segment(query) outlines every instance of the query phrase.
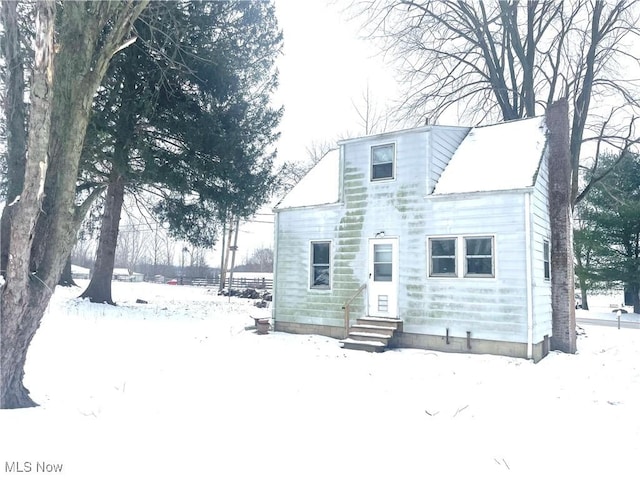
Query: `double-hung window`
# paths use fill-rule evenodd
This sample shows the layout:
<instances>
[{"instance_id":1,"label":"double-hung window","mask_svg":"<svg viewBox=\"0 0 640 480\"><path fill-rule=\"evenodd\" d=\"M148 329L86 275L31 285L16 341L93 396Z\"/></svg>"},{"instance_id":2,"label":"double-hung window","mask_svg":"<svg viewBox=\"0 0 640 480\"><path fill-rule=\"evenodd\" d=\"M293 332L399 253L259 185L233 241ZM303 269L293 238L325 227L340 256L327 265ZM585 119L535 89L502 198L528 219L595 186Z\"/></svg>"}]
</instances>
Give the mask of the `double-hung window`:
<instances>
[{"instance_id":1,"label":"double-hung window","mask_svg":"<svg viewBox=\"0 0 640 480\"><path fill-rule=\"evenodd\" d=\"M495 278L495 237L491 235L486 236L468 236L432 237L428 239L428 253L429 263L428 268L430 277L459 277L459 272L463 271L463 277L480 277ZM462 256L458 252L462 250Z\"/></svg>"},{"instance_id":2,"label":"double-hung window","mask_svg":"<svg viewBox=\"0 0 640 480\"><path fill-rule=\"evenodd\" d=\"M392 179L394 178L395 162L395 144L385 144L371 147L371 180L379 180Z\"/></svg>"},{"instance_id":3,"label":"double-hung window","mask_svg":"<svg viewBox=\"0 0 640 480\"><path fill-rule=\"evenodd\" d=\"M327 241L315 241L311 243L311 251L310 286L314 289L330 289L331 282L330 273L331 242Z\"/></svg>"},{"instance_id":4,"label":"double-hung window","mask_svg":"<svg viewBox=\"0 0 640 480\"><path fill-rule=\"evenodd\" d=\"M543 256L544 278L546 280L550 280L551 276L550 271L550 244L548 240L544 240L543 245Z\"/></svg>"},{"instance_id":5,"label":"double-hung window","mask_svg":"<svg viewBox=\"0 0 640 480\"><path fill-rule=\"evenodd\" d=\"M494 256L493 237L488 236L486 237L464 237L465 251L465 276L494 277Z\"/></svg>"},{"instance_id":6,"label":"double-hung window","mask_svg":"<svg viewBox=\"0 0 640 480\"><path fill-rule=\"evenodd\" d=\"M456 261L456 238L429 238L430 264L429 269L430 271L430 276L457 276Z\"/></svg>"}]
</instances>

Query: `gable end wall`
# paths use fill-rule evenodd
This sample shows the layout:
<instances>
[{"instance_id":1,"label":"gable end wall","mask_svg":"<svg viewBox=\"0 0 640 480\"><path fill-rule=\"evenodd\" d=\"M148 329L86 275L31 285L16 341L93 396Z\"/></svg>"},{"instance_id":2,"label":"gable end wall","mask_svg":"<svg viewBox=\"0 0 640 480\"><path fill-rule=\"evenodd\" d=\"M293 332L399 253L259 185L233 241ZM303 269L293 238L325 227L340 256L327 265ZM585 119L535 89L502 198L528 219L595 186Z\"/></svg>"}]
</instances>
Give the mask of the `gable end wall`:
<instances>
[{"instance_id":1,"label":"gable end wall","mask_svg":"<svg viewBox=\"0 0 640 480\"><path fill-rule=\"evenodd\" d=\"M464 338L469 330L472 338L523 344L527 342L526 277L525 234L524 191L437 196L428 195L444 167L444 158L451 155L469 129L446 128L441 131L435 129L386 135L342 144L342 204L337 206L278 211L277 230L274 314L276 322L342 327L344 320L342 306L368 278L368 240L383 230L385 237L399 237L399 309L406 333L444 336L447 328L452 337ZM489 279L455 278L429 278L428 273L427 237L432 235L495 235L496 277ZM309 242L313 240L332 240L332 289L328 291L309 290ZM531 220L534 251L531 264L541 266L542 233L548 230L545 188L546 169L542 169L532 197ZM393 142L396 146L395 180L370 182L370 151L372 146ZM534 302L535 316L534 343L548 333L545 321L547 284L536 280L536 295L542 294L542 298ZM366 292L354 300L351 319L366 312Z\"/></svg>"}]
</instances>

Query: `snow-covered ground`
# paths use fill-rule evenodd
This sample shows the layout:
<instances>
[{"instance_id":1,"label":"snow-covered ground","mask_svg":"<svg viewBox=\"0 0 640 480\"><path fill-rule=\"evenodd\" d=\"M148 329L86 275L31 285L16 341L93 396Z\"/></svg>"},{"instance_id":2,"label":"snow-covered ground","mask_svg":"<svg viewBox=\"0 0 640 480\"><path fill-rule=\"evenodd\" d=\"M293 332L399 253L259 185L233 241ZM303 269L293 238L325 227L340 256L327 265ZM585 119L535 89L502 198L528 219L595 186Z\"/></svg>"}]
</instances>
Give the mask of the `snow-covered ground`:
<instances>
[{"instance_id":1,"label":"snow-covered ground","mask_svg":"<svg viewBox=\"0 0 640 480\"><path fill-rule=\"evenodd\" d=\"M640 472L640 330L585 326L576 356L553 352L539 364L497 356L454 354L405 349L376 354L342 350L337 340L318 336L282 334L257 335L244 327L253 323L249 315L264 316L269 312L253 307L250 300L220 297L201 287L114 283L114 297L120 306L95 305L76 299L79 289L58 289L30 349L25 380L40 408L0 412L0 478L123 479L344 479L376 478L457 479L597 478L638 479ZM36 473L44 464L63 468L59 473Z\"/></svg>"}]
</instances>

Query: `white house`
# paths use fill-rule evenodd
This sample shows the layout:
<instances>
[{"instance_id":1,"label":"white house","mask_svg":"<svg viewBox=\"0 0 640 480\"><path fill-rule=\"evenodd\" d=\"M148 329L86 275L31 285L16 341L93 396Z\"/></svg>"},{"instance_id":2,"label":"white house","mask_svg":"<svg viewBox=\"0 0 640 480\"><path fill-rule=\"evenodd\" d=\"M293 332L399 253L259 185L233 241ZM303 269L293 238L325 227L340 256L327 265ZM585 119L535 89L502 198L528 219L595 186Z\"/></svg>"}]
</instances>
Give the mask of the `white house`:
<instances>
[{"instance_id":1,"label":"white house","mask_svg":"<svg viewBox=\"0 0 640 480\"><path fill-rule=\"evenodd\" d=\"M476 353L493 353L539 360L547 354L551 332L550 233L548 199L547 136L544 118L538 117L471 129L466 127L428 126L341 141L338 148L326 155L276 207L273 322L275 330L298 333L316 333L344 339L343 346L378 351L388 347L409 347Z\"/></svg>"}]
</instances>

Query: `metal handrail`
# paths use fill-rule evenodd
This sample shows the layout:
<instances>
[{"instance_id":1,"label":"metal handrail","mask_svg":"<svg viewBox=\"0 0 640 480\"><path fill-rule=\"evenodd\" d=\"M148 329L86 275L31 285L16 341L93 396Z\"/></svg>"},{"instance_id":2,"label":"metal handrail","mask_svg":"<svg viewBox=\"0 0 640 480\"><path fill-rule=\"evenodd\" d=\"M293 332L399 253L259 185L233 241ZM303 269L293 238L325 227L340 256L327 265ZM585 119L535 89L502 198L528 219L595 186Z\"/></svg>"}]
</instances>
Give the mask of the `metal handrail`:
<instances>
[{"instance_id":1,"label":"metal handrail","mask_svg":"<svg viewBox=\"0 0 640 480\"><path fill-rule=\"evenodd\" d=\"M341 309L345 310L344 320L345 324L345 338L349 337L348 336L349 328L349 312L350 306L353 301L362 291L366 289L367 284L365 281L358 289L343 305Z\"/></svg>"}]
</instances>

